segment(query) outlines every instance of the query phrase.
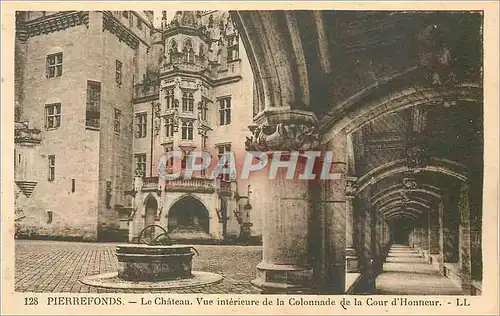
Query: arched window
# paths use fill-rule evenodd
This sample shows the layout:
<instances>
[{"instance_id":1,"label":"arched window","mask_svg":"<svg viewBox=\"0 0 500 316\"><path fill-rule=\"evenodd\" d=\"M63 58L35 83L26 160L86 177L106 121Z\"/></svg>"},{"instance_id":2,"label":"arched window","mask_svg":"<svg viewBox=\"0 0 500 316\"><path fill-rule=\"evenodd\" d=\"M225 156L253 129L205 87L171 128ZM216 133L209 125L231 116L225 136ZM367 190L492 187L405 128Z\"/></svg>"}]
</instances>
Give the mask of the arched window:
<instances>
[{"instance_id":1,"label":"arched window","mask_svg":"<svg viewBox=\"0 0 500 316\"><path fill-rule=\"evenodd\" d=\"M185 140L193 140L193 122L189 121L183 121L182 124L182 139Z\"/></svg>"},{"instance_id":2,"label":"arched window","mask_svg":"<svg viewBox=\"0 0 500 316\"><path fill-rule=\"evenodd\" d=\"M173 55L178 52L178 49L177 42L174 40L173 39L170 43L169 54L169 62L172 63L173 61Z\"/></svg>"},{"instance_id":3,"label":"arched window","mask_svg":"<svg viewBox=\"0 0 500 316\"><path fill-rule=\"evenodd\" d=\"M177 43L175 40L172 40L170 43L170 49L175 52L178 52L178 48Z\"/></svg>"},{"instance_id":4,"label":"arched window","mask_svg":"<svg viewBox=\"0 0 500 316\"><path fill-rule=\"evenodd\" d=\"M204 57L205 55L204 45L202 44L200 44L199 51L199 55L200 57Z\"/></svg>"},{"instance_id":5,"label":"arched window","mask_svg":"<svg viewBox=\"0 0 500 316\"><path fill-rule=\"evenodd\" d=\"M195 62L194 61L194 52L192 43L193 42L189 39L185 41L183 51L184 58L184 62L191 63Z\"/></svg>"},{"instance_id":6,"label":"arched window","mask_svg":"<svg viewBox=\"0 0 500 316\"><path fill-rule=\"evenodd\" d=\"M165 119L165 137L173 137L174 131L174 127L173 120L172 118L169 118Z\"/></svg>"},{"instance_id":7,"label":"arched window","mask_svg":"<svg viewBox=\"0 0 500 316\"><path fill-rule=\"evenodd\" d=\"M173 108L174 100L174 89L167 89L165 95L165 97L166 109L170 109Z\"/></svg>"},{"instance_id":8,"label":"arched window","mask_svg":"<svg viewBox=\"0 0 500 316\"><path fill-rule=\"evenodd\" d=\"M183 92L182 101L182 111L185 112L193 112L194 108L194 100L193 93L191 92Z\"/></svg>"},{"instance_id":9,"label":"arched window","mask_svg":"<svg viewBox=\"0 0 500 316\"><path fill-rule=\"evenodd\" d=\"M228 63L239 59L239 44L237 36L233 35L227 37L227 61Z\"/></svg>"}]
</instances>

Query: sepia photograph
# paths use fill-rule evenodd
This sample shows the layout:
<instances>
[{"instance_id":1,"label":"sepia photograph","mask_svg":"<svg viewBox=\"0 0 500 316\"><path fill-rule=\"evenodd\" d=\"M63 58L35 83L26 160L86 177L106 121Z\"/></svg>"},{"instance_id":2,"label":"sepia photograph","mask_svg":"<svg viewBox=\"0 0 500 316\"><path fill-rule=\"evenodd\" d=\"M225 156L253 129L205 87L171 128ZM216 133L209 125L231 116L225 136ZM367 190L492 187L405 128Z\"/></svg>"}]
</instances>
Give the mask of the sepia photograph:
<instances>
[{"instance_id":1,"label":"sepia photograph","mask_svg":"<svg viewBox=\"0 0 500 316\"><path fill-rule=\"evenodd\" d=\"M485 154L499 147L485 148L485 10L479 10L295 9L206 10L207 5L187 11L164 9L157 2L153 10L77 10L43 11L23 8L13 11L13 37L2 42L13 47L12 93L13 97L12 151L2 153L13 158L13 165L2 164L2 170L11 169L14 178L1 184L12 188L12 209L1 209L11 217L13 291L23 296L23 305L182 305L251 306L282 298L286 305L307 307L339 305L340 297L356 297L340 306L362 302L363 307L405 307L470 306L470 297L483 296L483 280L498 274L484 269L486 251L497 252L496 246L486 244L484 224L497 231L499 222L484 220L486 198L496 205L498 196L485 196L485 177L498 172L496 165L487 170ZM214 296L206 300L176 294L227 294L239 296ZM136 300L122 298L120 294L141 294ZM489 208L490 218L497 219L497 209ZM42 301L36 294L50 294Z\"/></svg>"}]
</instances>

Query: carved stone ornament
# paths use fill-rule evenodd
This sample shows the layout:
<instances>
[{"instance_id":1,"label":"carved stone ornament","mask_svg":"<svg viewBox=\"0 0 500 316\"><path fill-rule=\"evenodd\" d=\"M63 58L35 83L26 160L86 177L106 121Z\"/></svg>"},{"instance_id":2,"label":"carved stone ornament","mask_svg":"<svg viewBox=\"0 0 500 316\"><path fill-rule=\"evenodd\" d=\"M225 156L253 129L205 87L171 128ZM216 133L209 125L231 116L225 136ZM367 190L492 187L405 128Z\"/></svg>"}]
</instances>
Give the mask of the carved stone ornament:
<instances>
[{"instance_id":1,"label":"carved stone ornament","mask_svg":"<svg viewBox=\"0 0 500 316\"><path fill-rule=\"evenodd\" d=\"M137 168L136 170L135 168L135 176L138 177L143 177L144 175L144 171L141 169Z\"/></svg>"},{"instance_id":2,"label":"carved stone ornament","mask_svg":"<svg viewBox=\"0 0 500 316\"><path fill-rule=\"evenodd\" d=\"M357 178L353 177L347 177L346 186L346 195L349 196L354 196L357 189Z\"/></svg>"},{"instance_id":3,"label":"carved stone ornament","mask_svg":"<svg viewBox=\"0 0 500 316\"><path fill-rule=\"evenodd\" d=\"M159 135L160 129L160 120L155 120L154 129L154 136L156 139Z\"/></svg>"},{"instance_id":4,"label":"carved stone ornament","mask_svg":"<svg viewBox=\"0 0 500 316\"><path fill-rule=\"evenodd\" d=\"M407 165L410 170L417 170L426 167L429 161L425 148L421 146L416 145L408 148L407 147L406 158L406 163Z\"/></svg>"},{"instance_id":5,"label":"carved stone ornament","mask_svg":"<svg viewBox=\"0 0 500 316\"><path fill-rule=\"evenodd\" d=\"M423 27L419 35L420 55L420 65L427 68L428 72L427 76L430 83L435 86L454 85L458 82L456 76L453 66L454 55L446 43L441 39L446 37L449 32L442 25L434 24L430 24Z\"/></svg>"},{"instance_id":6,"label":"carved stone ornament","mask_svg":"<svg viewBox=\"0 0 500 316\"><path fill-rule=\"evenodd\" d=\"M178 106L175 106L175 101L174 103L174 107L172 123L173 122L174 131L177 132L179 124L179 111Z\"/></svg>"},{"instance_id":7,"label":"carved stone ornament","mask_svg":"<svg viewBox=\"0 0 500 316\"><path fill-rule=\"evenodd\" d=\"M247 151L270 151L275 150L279 151L288 150L310 150L316 148L319 144L319 132L316 126L310 124L286 122L287 123L280 123L275 126L264 125L255 127L252 131L252 136L247 138L245 144Z\"/></svg>"},{"instance_id":8,"label":"carved stone ornament","mask_svg":"<svg viewBox=\"0 0 500 316\"><path fill-rule=\"evenodd\" d=\"M417 182L415 178L404 178L402 181L403 184L405 188L409 189L413 189L417 188Z\"/></svg>"},{"instance_id":9,"label":"carved stone ornament","mask_svg":"<svg viewBox=\"0 0 500 316\"><path fill-rule=\"evenodd\" d=\"M408 203L410 201L409 194L407 191L401 191L400 194L401 195L401 199L403 203L404 204Z\"/></svg>"},{"instance_id":10,"label":"carved stone ornament","mask_svg":"<svg viewBox=\"0 0 500 316\"><path fill-rule=\"evenodd\" d=\"M26 122L16 122L15 124L15 128L14 139L15 143L27 143L38 144L40 143L42 139L41 130L36 128L29 128L29 124Z\"/></svg>"},{"instance_id":11,"label":"carved stone ornament","mask_svg":"<svg viewBox=\"0 0 500 316\"><path fill-rule=\"evenodd\" d=\"M155 115L157 118L160 117L161 111L161 104L159 102L155 102L154 105L154 109Z\"/></svg>"}]
</instances>

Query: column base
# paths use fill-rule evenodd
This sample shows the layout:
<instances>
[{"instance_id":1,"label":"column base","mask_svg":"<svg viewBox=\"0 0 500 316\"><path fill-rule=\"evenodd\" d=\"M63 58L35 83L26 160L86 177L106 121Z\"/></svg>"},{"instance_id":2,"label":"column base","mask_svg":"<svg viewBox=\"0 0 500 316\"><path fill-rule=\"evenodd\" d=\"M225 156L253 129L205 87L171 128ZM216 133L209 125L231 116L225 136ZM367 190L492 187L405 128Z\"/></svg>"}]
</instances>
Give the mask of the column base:
<instances>
[{"instance_id":1,"label":"column base","mask_svg":"<svg viewBox=\"0 0 500 316\"><path fill-rule=\"evenodd\" d=\"M264 263L262 262L257 265L257 277L250 283L260 289L262 294L271 294L275 293L292 294L304 294L311 293L312 289L312 280L313 272L312 268L293 265L279 265Z\"/></svg>"},{"instance_id":2,"label":"column base","mask_svg":"<svg viewBox=\"0 0 500 316\"><path fill-rule=\"evenodd\" d=\"M359 261L355 251L353 248L347 248L346 251L346 272L349 273L355 273L359 272Z\"/></svg>"}]
</instances>

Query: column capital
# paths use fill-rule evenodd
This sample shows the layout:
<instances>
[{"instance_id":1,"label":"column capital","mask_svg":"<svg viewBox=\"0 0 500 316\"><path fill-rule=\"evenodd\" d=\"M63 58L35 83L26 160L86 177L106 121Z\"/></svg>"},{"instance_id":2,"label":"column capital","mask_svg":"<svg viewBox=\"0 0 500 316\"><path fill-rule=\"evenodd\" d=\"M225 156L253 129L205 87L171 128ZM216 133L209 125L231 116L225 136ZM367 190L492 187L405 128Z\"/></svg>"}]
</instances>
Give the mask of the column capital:
<instances>
[{"instance_id":1,"label":"column capital","mask_svg":"<svg viewBox=\"0 0 500 316\"><path fill-rule=\"evenodd\" d=\"M355 197L357 188L357 182L358 178L357 177L347 176L346 179L346 198L348 199L352 199Z\"/></svg>"},{"instance_id":2,"label":"column capital","mask_svg":"<svg viewBox=\"0 0 500 316\"><path fill-rule=\"evenodd\" d=\"M245 144L246 150L253 151L261 151L286 150L295 151L312 150L316 149L319 145L320 136L316 117L312 112L297 110L276 111L264 111L256 117L253 124L249 126L252 136L247 138Z\"/></svg>"}]
</instances>

